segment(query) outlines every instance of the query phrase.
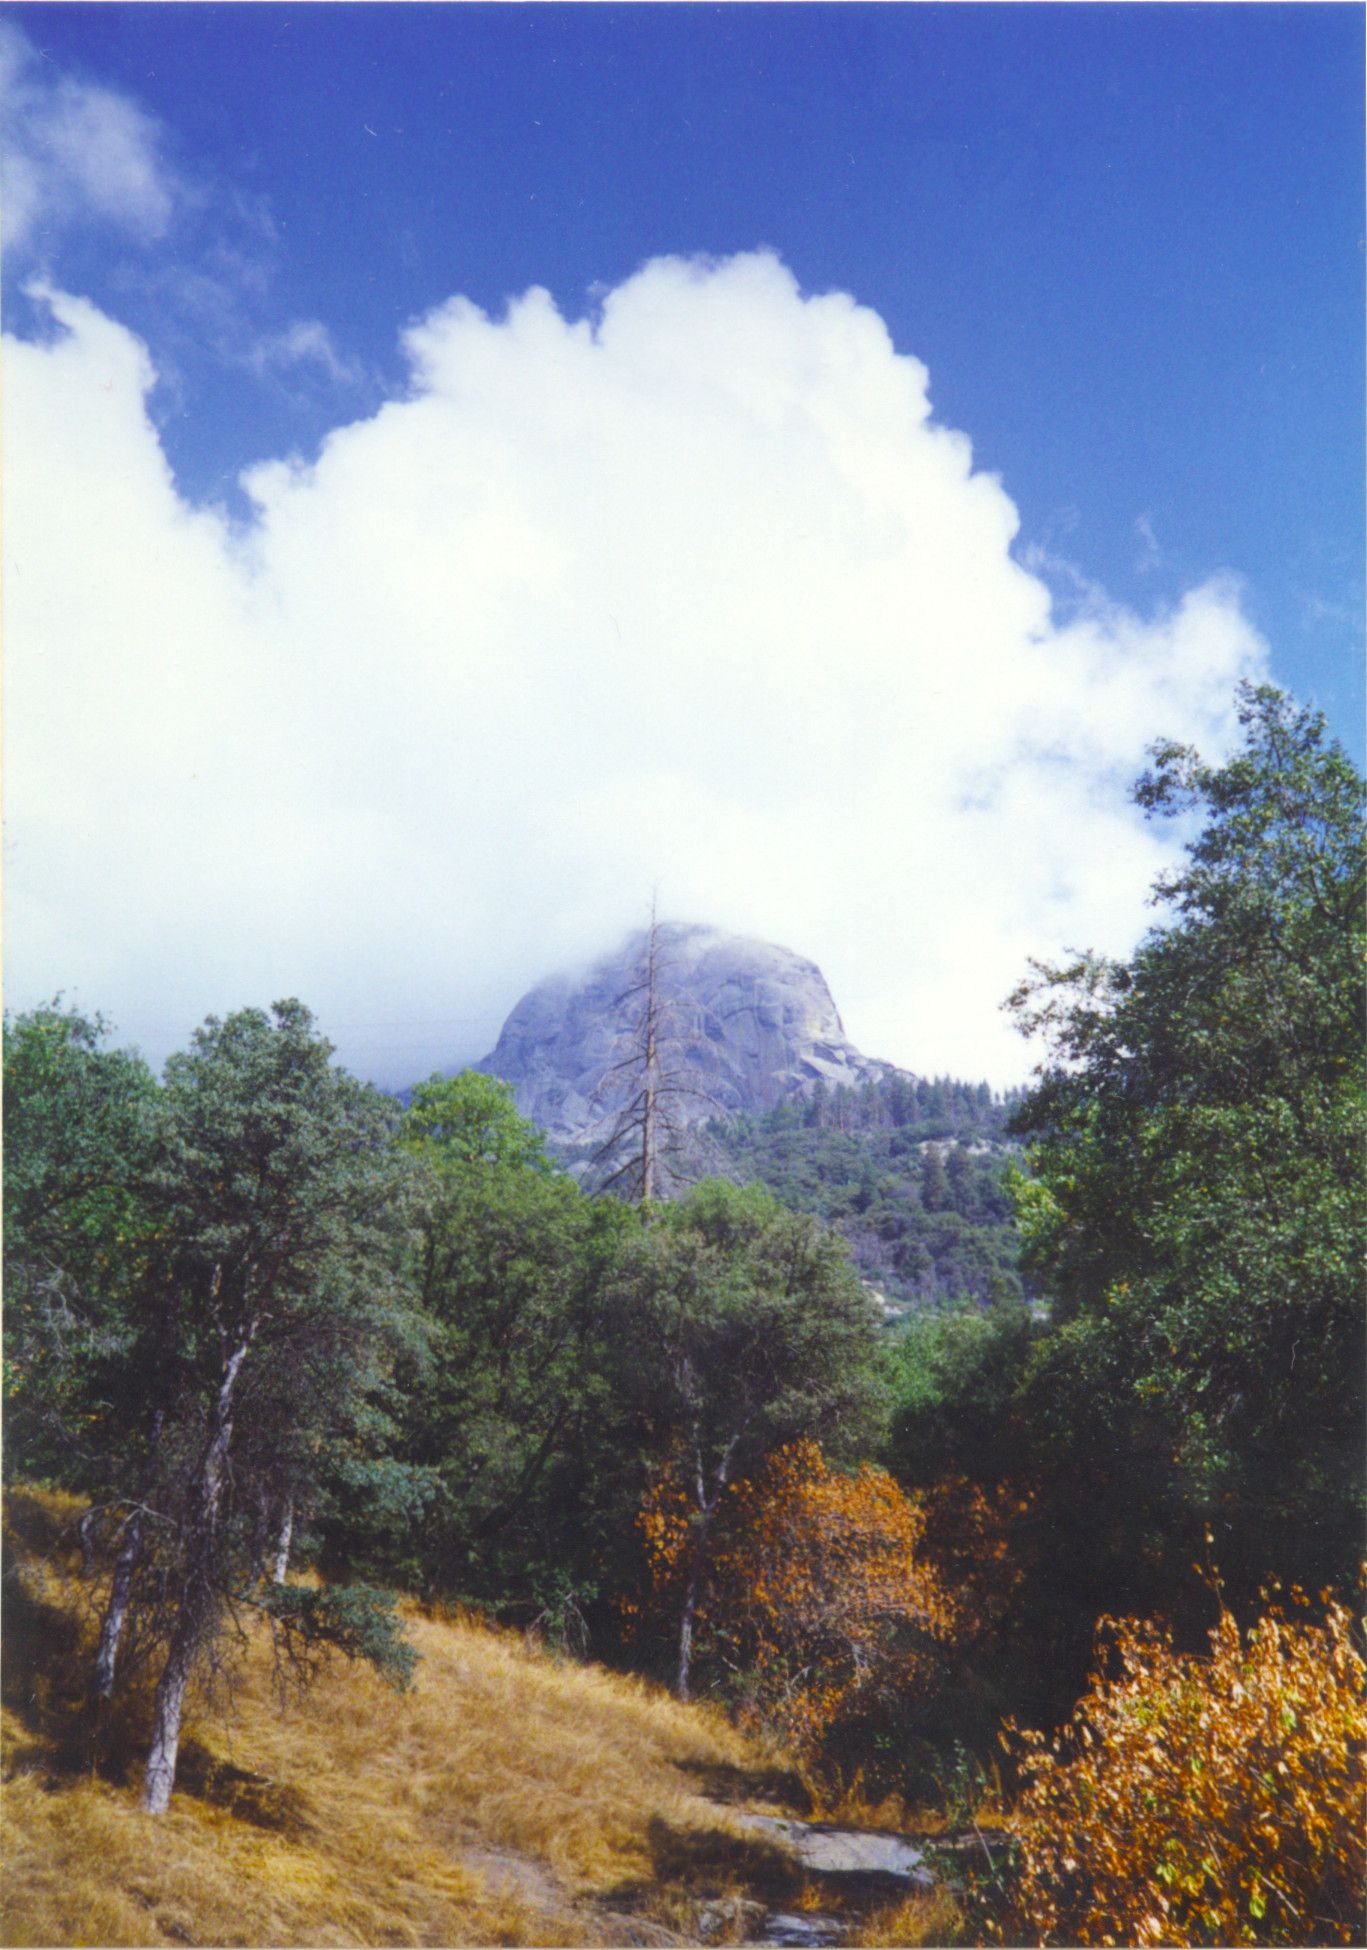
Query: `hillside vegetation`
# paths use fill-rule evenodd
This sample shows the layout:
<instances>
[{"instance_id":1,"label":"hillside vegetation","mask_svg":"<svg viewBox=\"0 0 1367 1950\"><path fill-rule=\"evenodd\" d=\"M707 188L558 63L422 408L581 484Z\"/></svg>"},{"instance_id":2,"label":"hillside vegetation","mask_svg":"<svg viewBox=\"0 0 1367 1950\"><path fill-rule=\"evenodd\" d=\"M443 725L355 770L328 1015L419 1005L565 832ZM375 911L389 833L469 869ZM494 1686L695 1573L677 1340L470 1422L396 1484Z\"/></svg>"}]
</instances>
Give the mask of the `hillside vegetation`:
<instances>
[{"instance_id":1,"label":"hillside vegetation","mask_svg":"<svg viewBox=\"0 0 1367 1950\"><path fill-rule=\"evenodd\" d=\"M892 1076L890 1080L788 1102L761 1116L712 1121L697 1140L700 1163L740 1183L761 1183L791 1209L815 1216L844 1236L860 1275L883 1295L890 1313L993 1304L1023 1298L1019 1241L1008 1178L1021 1149L1009 1136L1009 1120L1018 1095L994 1096L986 1084Z\"/></svg>"},{"instance_id":2,"label":"hillside vegetation","mask_svg":"<svg viewBox=\"0 0 1367 1950\"><path fill-rule=\"evenodd\" d=\"M1009 1185L1022 1151L1009 1122L1023 1093L994 1094L987 1085L948 1078L916 1078L891 1070L879 1081L791 1095L768 1110L707 1118L677 1131L662 1158L662 1174L678 1196L707 1175L767 1189L789 1210L817 1218L844 1239L860 1277L880 1295L888 1320L927 1310L979 1308L1024 1297L1019 1234ZM587 1190L600 1190L614 1168L596 1143L559 1140L548 1147Z\"/></svg>"},{"instance_id":3,"label":"hillside vegetation","mask_svg":"<svg viewBox=\"0 0 1367 1950\"><path fill-rule=\"evenodd\" d=\"M13 1490L7 1522L3 1939L7 1944L559 1944L648 1942L695 1921L695 1904L745 1886L793 1894L796 1874L781 1856L745 1834L709 1796L781 1787L772 1752L741 1735L713 1708L682 1706L652 1684L552 1656L517 1633L408 1607L405 1622L419 1657L415 1687L400 1696L371 1672L338 1659L281 1704L265 1626L254 1628L230 1697L195 1701L183 1741L178 1793L161 1824L141 1815L132 1778L138 1743L134 1713L122 1710L98 1740L95 1770L82 1703L95 1597L80 1580L73 1498Z\"/></svg>"}]
</instances>

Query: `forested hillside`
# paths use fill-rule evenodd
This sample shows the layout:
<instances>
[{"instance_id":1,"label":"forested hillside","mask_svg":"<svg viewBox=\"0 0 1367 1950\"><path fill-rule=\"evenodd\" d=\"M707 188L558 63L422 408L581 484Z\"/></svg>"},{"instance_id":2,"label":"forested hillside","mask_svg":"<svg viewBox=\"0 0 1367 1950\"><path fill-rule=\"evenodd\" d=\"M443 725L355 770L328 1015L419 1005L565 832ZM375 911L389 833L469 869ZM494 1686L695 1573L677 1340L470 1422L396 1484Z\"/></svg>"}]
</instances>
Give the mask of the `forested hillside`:
<instances>
[{"instance_id":1,"label":"forested hillside","mask_svg":"<svg viewBox=\"0 0 1367 1950\"><path fill-rule=\"evenodd\" d=\"M1025 1297L1011 1180L1023 1151L1009 1124L1022 1093L993 1094L987 1084L913 1077L887 1067L881 1080L850 1088L795 1090L767 1112L712 1118L676 1133L664 1165L668 1183L677 1192L709 1175L766 1188L789 1210L811 1215L840 1234L862 1279L874 1290L887 1320L903 1319L919 1310L972 1307ZM610 1174L597 1144L560 1142L549 1147L588 1189L597 1189Z\"/></svg>"},{"instance_id":2,"label":"forested hillside","mask_svg":"<svg viewBox=\"0 0 1367 1950\"><path fill-rule=\"evenodd\" d=\"M845 1237L860 1275L884 1296L892 1313L967 1303L978 1307L1022 1295L1015 1215L1006 1177L1021 1148L1007 1133L1017 1093L995 1097L985 1083L969 1084L949 1079L916 1079L893 1072L885 1082L829 1092L819 1083L810 1097L789 1099L764 1116L711 1121L700 1134L699 1151L708 1168L742 1183L762 1183L790 1209L811 1213Z\"/></svg>"},{"instance_id":3,"label":"forested hillside","mask_svg":"<svg viewBox=\"0 0 1367 1950\"><path fill-rule=\"evenodd\" d=\"M9 1769L42 1775L63 1807L158 1822L204 1790L203 1727L272 1670L285 1700L324 1676L343 1716L342 1662L363 1662L400 1697L425 1686L436 1639L419 1621L460 1605L524 1631L565 1661L592 1659L711 1703L801 1771L818 1809L878 1800L920 1834L991 1813L1009 1834L934 1926L965 1942L1352 1943L1363 1909L1367 1717L1356 1591L1364 1521L1363 784L1316 718L1267 687L1242 693L1243 748L1220 765L1163 745L1136 793L1152 817L1188 820L1185 863L1157 888L1156 924L1129 959L1036 968L1015 1003L1048 1044L1036 1085L1010 1105L978 1086L882 1081L849 1097L817 1095L705 1134L729 1170L669 1200L594 1194L552 1158L501 1082L473 1071L416 1085L405 1107L346 1074L298 1000L209 1019L159 1076L60 999L5 1023L6 1473L47 1525L11 1539L6 1598L37 1628L6 1639ZM7 1929L24 1941L23 1893L49 1888L71 1850L50 1798L23 1795L26 1870ZM917 1307L892 1331L866 1282L895 1282ZM400 1749L355 1755L355 1769L403 1767Z\"/></svg>"}]
</instances>

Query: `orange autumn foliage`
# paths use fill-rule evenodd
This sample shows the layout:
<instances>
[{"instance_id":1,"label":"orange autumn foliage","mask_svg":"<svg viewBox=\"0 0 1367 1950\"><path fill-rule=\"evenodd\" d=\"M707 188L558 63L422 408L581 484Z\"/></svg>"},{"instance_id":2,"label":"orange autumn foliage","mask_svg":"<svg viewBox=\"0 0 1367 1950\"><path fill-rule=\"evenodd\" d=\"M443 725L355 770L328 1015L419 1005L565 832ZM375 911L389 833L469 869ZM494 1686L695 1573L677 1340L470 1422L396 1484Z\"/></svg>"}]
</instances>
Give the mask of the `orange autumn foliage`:
<instances>
[{"instance_id":1,"label":"orange autumn foliage","mask_svg":"<svg viewBox=\"0 0 1367 1950\"><path fill-rule=\"evenodd\" d=\"M699 1612L715 1657L744 1679L754 1710L801 1750L814 1750L842 1717L885 1687L914 1687L926 1681L936 1646L954 1625L947 1594L923 1554L924 1517L886 1472L868 1465L848 1476L830 1470L817 1444L803 1439L776 1451L753 1476L732 1486L724 1499ZM667 1476L656 1485L638 1519L657 1597L675 1584L693 1532L688 1497L676 1479Z\"/></svg>"},{"instance_id":2,"label":"orange autumn foliage","mask_svg":"<svg viewBox=\"0 0 1367 1950\"><path fill-rule=\"evenodd\" d=\"M652 1589L660 1596L679 1581L692 1537L696 1508L679 1471L674 1466L666 1466L656 1478L647 1492L636 1520L644 1551Z\"/></svg>"},{"instance_id":3,"label":"orange autumn foliage","mask_svg":"<svg viewBox=\"0 0 1367 1950\"><path fill-rule=\"evenodd\" d=\"M988 1487L961 1476L943 1477L921 1495L925 1522L925 1548L952 1596L959 1638L973 1638L1000 1625L1025 1574L1025 1557L1020 1534L1034 1511L1035 1491L1005 1482Z\"/></svg>"},{"instance_id":4,"label":"orange autumn foliage","mask_svg":"<svg viewBox=\"0 0 1367 1950\"><path fill-rule=\"evenodd\" d=\"M1363 1822L1367 1779L1367 1708L1363 1661L1347 1610L1331 1602L1321 1624L1272 1610L1245 1636L1223 1609L1206 1658L1175 1653L1167 1635L1149 1623L1103 1621L1114 1632L1112 1677L1098 1673L1065 1733L1049 1746L1040 1735L1024 1735L1026 1788L1016 1815L1022 1863L1005 1940L1046 1944L1220 1945L1361 1943L1367 1880Z\"/></svg>"}]
</instances>

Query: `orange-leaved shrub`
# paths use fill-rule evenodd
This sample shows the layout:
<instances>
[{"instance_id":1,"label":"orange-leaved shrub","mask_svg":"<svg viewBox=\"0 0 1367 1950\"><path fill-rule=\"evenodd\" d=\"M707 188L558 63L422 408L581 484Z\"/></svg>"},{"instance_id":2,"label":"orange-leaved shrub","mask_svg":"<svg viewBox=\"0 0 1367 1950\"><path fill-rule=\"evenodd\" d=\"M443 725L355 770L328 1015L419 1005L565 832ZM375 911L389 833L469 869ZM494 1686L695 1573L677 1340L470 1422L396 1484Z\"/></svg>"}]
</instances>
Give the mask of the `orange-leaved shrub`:
<instances>
[{"instance_id":1,"label":"orange-leaved shrub","mask_svg":"<svg viewBox=\"0 0 1367 1950\"><path fill-rule=\"evenodd\" d=\"M1051 1745L1037 1734L1023 1734L1025 1787L1015 1816L1021 1867L1004 1930L1007 1941L1088 1945L1207 1945L1361 1943L1364 1918L1364 1795L1367 1790L1367 1718L1363 1659L1348 1610L1326 1598L1323 1620L1313 1619L1301 1593L1293 1593L1294 1615L1273 1607L1245 1635L1223 1606L1206 1657L1178 1653L1166 1633L1149 1623L1102 1621L1112 1635L1110 1673L1097 1672L1069 1727Z\"/></svg>"},{"instance_id":2,"label":"orange-leaved shrub","mask_svg":"<svg viewBox=\"0 0 1367 1950\"><path fill-rule=\"evenodd\" d=\"M952 1597L957 1636L961 1641L988 1634L1002 1623L1023 1580L1028 1548L1021 1539L1035 1511L1035 1490L1006 1482L986 1486L959 1475L947 1475L922 1492L919 1501L925 1519L924 1548Z\"/></svg>"},{"instance_id":3,"label":"orange-leaved shrub","mask_svg":"<svg viewBox=\"0 0 1367 1950\"><path fill-rule=\"evenodd\" d=\"M924 1515L885 1471L866 1465L850 1476L829 1468L817 1443L800 1439L774 1452L754 1474L731 1487L724 1498L698 1613L711 1659L738 1677L751 1711L803 1752L815 1751L842 1716L869 1703L879 1689L924 1684L937 1646L953 1629L951 1608L942 1584L923 1554ZM638 1518L657 1598L668 1594L691 1538L686 1499L672 1478L659 1481Z\"/></svg>"}]
</instances>

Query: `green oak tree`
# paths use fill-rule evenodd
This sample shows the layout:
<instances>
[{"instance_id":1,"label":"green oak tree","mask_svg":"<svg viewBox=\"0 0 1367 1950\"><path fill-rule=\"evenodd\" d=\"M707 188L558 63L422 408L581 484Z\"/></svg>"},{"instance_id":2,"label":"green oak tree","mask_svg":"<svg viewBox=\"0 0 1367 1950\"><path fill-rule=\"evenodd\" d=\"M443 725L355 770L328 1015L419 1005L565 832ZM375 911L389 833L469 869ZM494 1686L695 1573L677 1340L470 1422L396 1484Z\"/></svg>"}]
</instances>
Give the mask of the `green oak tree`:
<instances>
[{"instance_id":1,"label":"green oak tree","mask_svg":"<svg viewBox=\"0 0 1367 1950\"><path fill-rule=\"evenodd\" d=\"M1159 745L1135 796L1150 815L1198 821L1182 864L1154 889L1164 917L1125 963L1088 955L1066 968L1039 968L1013 1000L1024 1026L1044 1031L1050 1053L1015 1122L1032 1144L1033 1179L1020 1188L1026 1265L1052 1300L1055 1332L1041 1341L1027 1400L1045 1454L1089 1515L1089 1545L1111 1559L1186 1561L1207 1525L1224 1570L1243 1591L1271 1572L1312 1585L1349 1576L1362 1537L1364 1408L1364 936L1363 782L1317 717L1271 686L1242 689L1242 747L1221 764L1174 744Z\"/></svg>"},{"instance_id":2,"label":"green oak tree","mask_svg":"<svg viewBox=\"0 0 1367 1950\"><path fill-rule=\"evenodd\" d=\"M657 1461L677 1467L692 1496L693 1540L681 1598L675 1679L680 1698L689 1696L697 1602L718 1505L728 1485L784 1443L806 1435L834 1449L874 1439L883 1401L875 1370L877 1335L873 1305L852 1269L844 1242L811 1219L786 1210L764 1191L709 1180L626 1240L614 1285L618 1327L614 1340L622 1395L636 1399Z\"/></svg>"},{"instance_id":3,"label":"green oak tree","mask_svg":"<svg viewBox=\"0 0 1367 1950\"><path fill-rule=\"evenodd\" d=\"M392 1404L392 1460L409 1492L406 1507L361 1541L386 1574L424 1589L507 1604L529 1615L595 1581L594 1514L616 1471L606 1460L596 1482L588 1465L614 1421L603 1352L605 1289L618 1238L637 1218L616 1200L591 1200L545 1154L540 1133L517 1112L507 1083L468 1072L419 1084L401 1124L401 1143L414 1171L410 1276L424 1325L424 1348L398 1365ZM342 1498L347 1528L356 1542L356 1513Z\"/></svg>"},{"instance_id":4,"label":"green oak tree","mask_svg":"<svg viewBox=\"0 0 1367 1950\"><path fill-rule=\"evenodd\" d=\"M6 1474L91 1489L111 1444L130 1439L141 1412L119 1385L122 1364L136 1332L132 1281L151 1226L144 1182L154 1153L158 1088L151 1072L135 1054L106 1046L106 1023L56 1001L4 1021L4 1179Z\"/></svg>"},{"instance_id":5,"label":"green oak tree","mask_svg":"<svg viewBox=\"0 0 1367 1950\"><path fill-rule=\"evenodd\" d=\"M412 1661L386 1600L356 1591L301 1597L278 1582L281 1521L317 1492L330 1445L347 1439L386 1342L402 1328L405 1300L399 1264L406 1218L402 1162L393 1144L396 1106L331 1065L331 1050L301 1003L289 1001L208 1021L165 1067L158 1159L149 1181L157 1231L140 1286L145 1338L128 1375L160 1422L148 1541L129 1599L135 1622L162 1653L142 1805L162 1813L173 1789L185 1693L195 1670L214 1667L237 1609L248 1604L272 1615L280 1644L295 1653L322 1639L370 1658L402 1682Z\"/></svg>"}]
</instances>

